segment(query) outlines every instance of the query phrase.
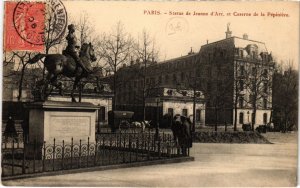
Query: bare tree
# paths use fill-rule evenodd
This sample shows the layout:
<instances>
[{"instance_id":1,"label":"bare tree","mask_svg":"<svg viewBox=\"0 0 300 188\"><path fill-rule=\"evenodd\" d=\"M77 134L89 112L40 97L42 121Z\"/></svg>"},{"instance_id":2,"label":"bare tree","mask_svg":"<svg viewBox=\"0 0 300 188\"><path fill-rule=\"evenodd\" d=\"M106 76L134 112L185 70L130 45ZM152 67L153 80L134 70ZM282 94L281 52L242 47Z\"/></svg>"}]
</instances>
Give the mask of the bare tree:
<instances>
[{"instance_id":1,"label":"bare tree","mask_svg":"<svg viewBox=\"0 0 300 188\"><path fill-rule=\"evenodd\" d=\"M230 76L226 74L228 71L223 70L227 68L224 66L214 66L216 67L216 71L215 75L211 80L211 84L214 85L214 91L207 95L208 100L210 100L212 108L213 108L215 116L215 131L219 130L218 129L218 124L221 123L220 121L222 114L221 114L223 111L223 122L225 126L225 130L227 131L226 111L229 107L230 110L229 104L230 106L230 95L231 91L230 91L232 83L229 81L231 81Z\"/></svg>"},{"instance_id":2,"label":"bare tree","mask_svg":"<svg viewBox=\"0 0 300 188\"><path fill-rule=\"evenodd\" d=\"M133 41L130 35L126 32L122 23L118 22L112 29L112 31L106 36L104 38L102 45L100 46L101 54L108 66L114 74L113 79L113 90L114 94L113 105L113 110L115 110L117 105L116 102L115 98L117 93L116 94L117 82L116 84L117 78L117 71L118 69L121 65L126 63L129 59L132 48Z\"/></svg>"},{"instance_id":3,"label":"bare tree","mask_svg":"<svg viewBox=\"0 0 300 188\"><path fill-rule=\"evenodd\" d=\"M141 34L138 38L134 48L135 50L136 57L142 62L143 66L143 70L144 71L137 73L141 75L143 81L142 92L143 115L143 120L145 120L146 112L146 100L147 90L154 87L153 84L155 83L151 82L147 83L147 68L150 64L156 62L158 57L159 51L156 46L156 42L154 37L150 36L150 34L144 29Z\"/></svg>"},{"instance_id":4,"label":"bare tree","mask_svg":"<svg viewBox=\"0 0 300 188\"><path fill-rule=\"evenodd\" d=\"M248 96L243 96L245 97L240 96L239 101L240 102L242 108L243 101L247 104L252 108L252 112L251 125L253 131L256 120L256 113L257 109L265 109L269 108L269 104L271 103L271 98L269 94L271 90L272 86L273 67L269 62L263 61L257 61L257 62L246 65L247 67L244 68L244 73L245 79L242 80L245 84L246 93L250 95Z\"/></svg>"},{"instance_id":5,"label":"bare tree","mask_svg":"<svg viewBox=\"0 0 300 188\"><path fill-rule=\"evenodd\" d=\"M293 128L291 127L298 123L297 119L298 115L298 72L293 69L293 62L290 60L284 63L287 65L284 67L276 67L276 71L273 78L274 85L273 86L273 106L274 120L278 127L279 123L280 129L284 132Z\"/></svg>"},{"instance_id":6,"label":"bare tree","mask_svg":"<svg viewBox=\"0 0 300 188\"><path fill-rule=\"evenodd\" d=\"M15 71L12 66L12 70L9 70L9 72L5 73L4 77L10 77L18 79L16 81L16 82L18 86L18 93L17 100L20 101L22 100L22 96L24 85L24 81L33 79L35 75L36 74L29 74L29 72L27 70L29 66L32 69L38 68L34 65L30 65L28 61L33 57L36 53L25 51L12 51L14 52L10 52L6 53L4 60L5 63L4 66L8 66L9 64L13 64L16 62L17 62L17 66ZM39 64L38 67L40 66Z\"/></svg>"},{"instance_id":7,"label":"bare tree","mask_svg":"<svg viewBox=\"0 0 300 188\"><path fill-rule=\"evenodd\" d=\"M87 13L86 12L80 13L79 20L75 21L74 20L76 29L77 27L77 32L79 35L79 39L81 47L84 43L92 42L95 53L97 57L97 61L93 63L96 65L93 67L98 67L102 69L104 65L102 62L102 58L103 58L101 50L101 46L103 45L104 41L103 42L103 37L97 33Z\"/></svg>"}]
</instances>

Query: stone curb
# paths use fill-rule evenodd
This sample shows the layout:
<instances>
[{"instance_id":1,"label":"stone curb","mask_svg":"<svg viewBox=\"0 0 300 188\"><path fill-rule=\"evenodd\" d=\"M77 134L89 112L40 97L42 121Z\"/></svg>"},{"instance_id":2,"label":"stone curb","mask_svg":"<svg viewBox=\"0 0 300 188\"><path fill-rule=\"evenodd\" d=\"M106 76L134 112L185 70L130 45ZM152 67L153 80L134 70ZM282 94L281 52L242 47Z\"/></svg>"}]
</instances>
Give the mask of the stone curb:
<instances>
[{"instance_id":1,"label":"stone curb","mask_svg":"<svg viewBox=\"0 0 300 188\"><path fill-rule=\"evenodd\" d=\"M46 176L52 176L68 174L77 173L89 172L107 170L115 169L126 168L136 167L153 165L164 164L176 163L183 162L194 161L194 157L182 157L178 158L164 159L150 161L138 162L123 164L114 165L102 166L91 167L75 169L56 171L46 172L30 174L25 174L7 177L2 177L1 180L4 181L17 179L32 178Z\"/></svg>"}]
</instances>

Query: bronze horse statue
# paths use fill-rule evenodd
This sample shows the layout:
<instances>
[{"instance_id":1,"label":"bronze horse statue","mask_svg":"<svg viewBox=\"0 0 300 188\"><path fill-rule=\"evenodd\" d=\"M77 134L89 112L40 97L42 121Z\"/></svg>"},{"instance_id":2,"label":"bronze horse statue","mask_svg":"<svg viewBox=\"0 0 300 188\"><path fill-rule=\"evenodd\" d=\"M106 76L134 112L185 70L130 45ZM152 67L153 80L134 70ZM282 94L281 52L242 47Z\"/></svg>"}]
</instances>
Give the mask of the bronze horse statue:
<instances>
[{"instance_id":1,"label":"bronze horse statue","mask_svg":"<svg viewBox=\"0 0 300 188\"><path fill-rule=\"evenodd\" d=\"M68 55L56 54L38 54L30 60L29 63L33 64L37 62L45 56L44 65L48 73L46 79L42 81L42 85L40 89L40 100L45 100L51 92L47 94L47 90L48 84L50 84L55 87L59 89L59 92L62 96L62 84L57 81L58 76L61 75L71 78L75 78L75 79L71 93L72 102L76 102L74 95L74 91L75 91L81 79L87 77L93 73L88 73L81 68L75 61L72 57ZM79 56L82 61L86 66L91 67L90 63L97 60L95 54L94 49L91 43L84 43L81 48Z\"/></svg>"},{"instance_id":2,"label":"bronze horse statue","mask_svg":"<svg viewBox=\"0 0 300 188\"><path fill-rule=\"evenodd\" d=\"M186 155L187 153L187 149L192 147L192 123L188 117L182 116L178 114L176 114L173 119L173 121L171 125L171 129L173 133L174 142L182 149L182 154Z\"/></svg>"}]
</instances>

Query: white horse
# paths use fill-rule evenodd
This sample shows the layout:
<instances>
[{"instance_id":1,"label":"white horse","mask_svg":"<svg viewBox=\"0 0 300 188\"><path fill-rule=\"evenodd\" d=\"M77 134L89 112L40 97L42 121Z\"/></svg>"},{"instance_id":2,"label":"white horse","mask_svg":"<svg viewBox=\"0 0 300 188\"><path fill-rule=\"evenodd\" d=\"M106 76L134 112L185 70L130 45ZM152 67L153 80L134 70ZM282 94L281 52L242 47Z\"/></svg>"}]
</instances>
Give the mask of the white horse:
<instances>
[{"instance_id":1,"label":"white horse","mask_svg":"<svg viewBox=\"0 0 300 188\"><path fill-rule=\"evenodd\" d=\"M141 131L144 132L145 130L145 128L149 128L152 126L150 125L151 119L150 121L144 120L146 121L135 121L131 123L131 126L134 128L141 128Z\"/></svg>"}]
</instances>

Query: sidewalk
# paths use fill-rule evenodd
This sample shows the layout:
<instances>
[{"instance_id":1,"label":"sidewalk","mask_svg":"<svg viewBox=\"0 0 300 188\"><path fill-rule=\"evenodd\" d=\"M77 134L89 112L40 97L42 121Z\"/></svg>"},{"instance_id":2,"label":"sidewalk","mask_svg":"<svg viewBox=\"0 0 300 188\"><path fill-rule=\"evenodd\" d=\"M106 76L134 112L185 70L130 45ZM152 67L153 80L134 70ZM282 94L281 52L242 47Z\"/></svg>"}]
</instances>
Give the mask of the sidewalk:
<instances>
[{"instance_id":1,"label":"sidewalk","mask_svg":"<svg viewBox=\"0 0 300 188\"><path fill-rule=\"evenodd\" d=\"M294 139L289 139L290 142L286 143L264 144L202 144L198 143L192 148L191 155L195 157L195 161L182 163L149 166L129 168L101 171L62 175L14 180L2 182L3 185L18 186L104 186L108 187L112 186L117 187L161 187L214 186L296 186L297 162L297 137L293 135Z\"/></svg>"}]
</instances>

